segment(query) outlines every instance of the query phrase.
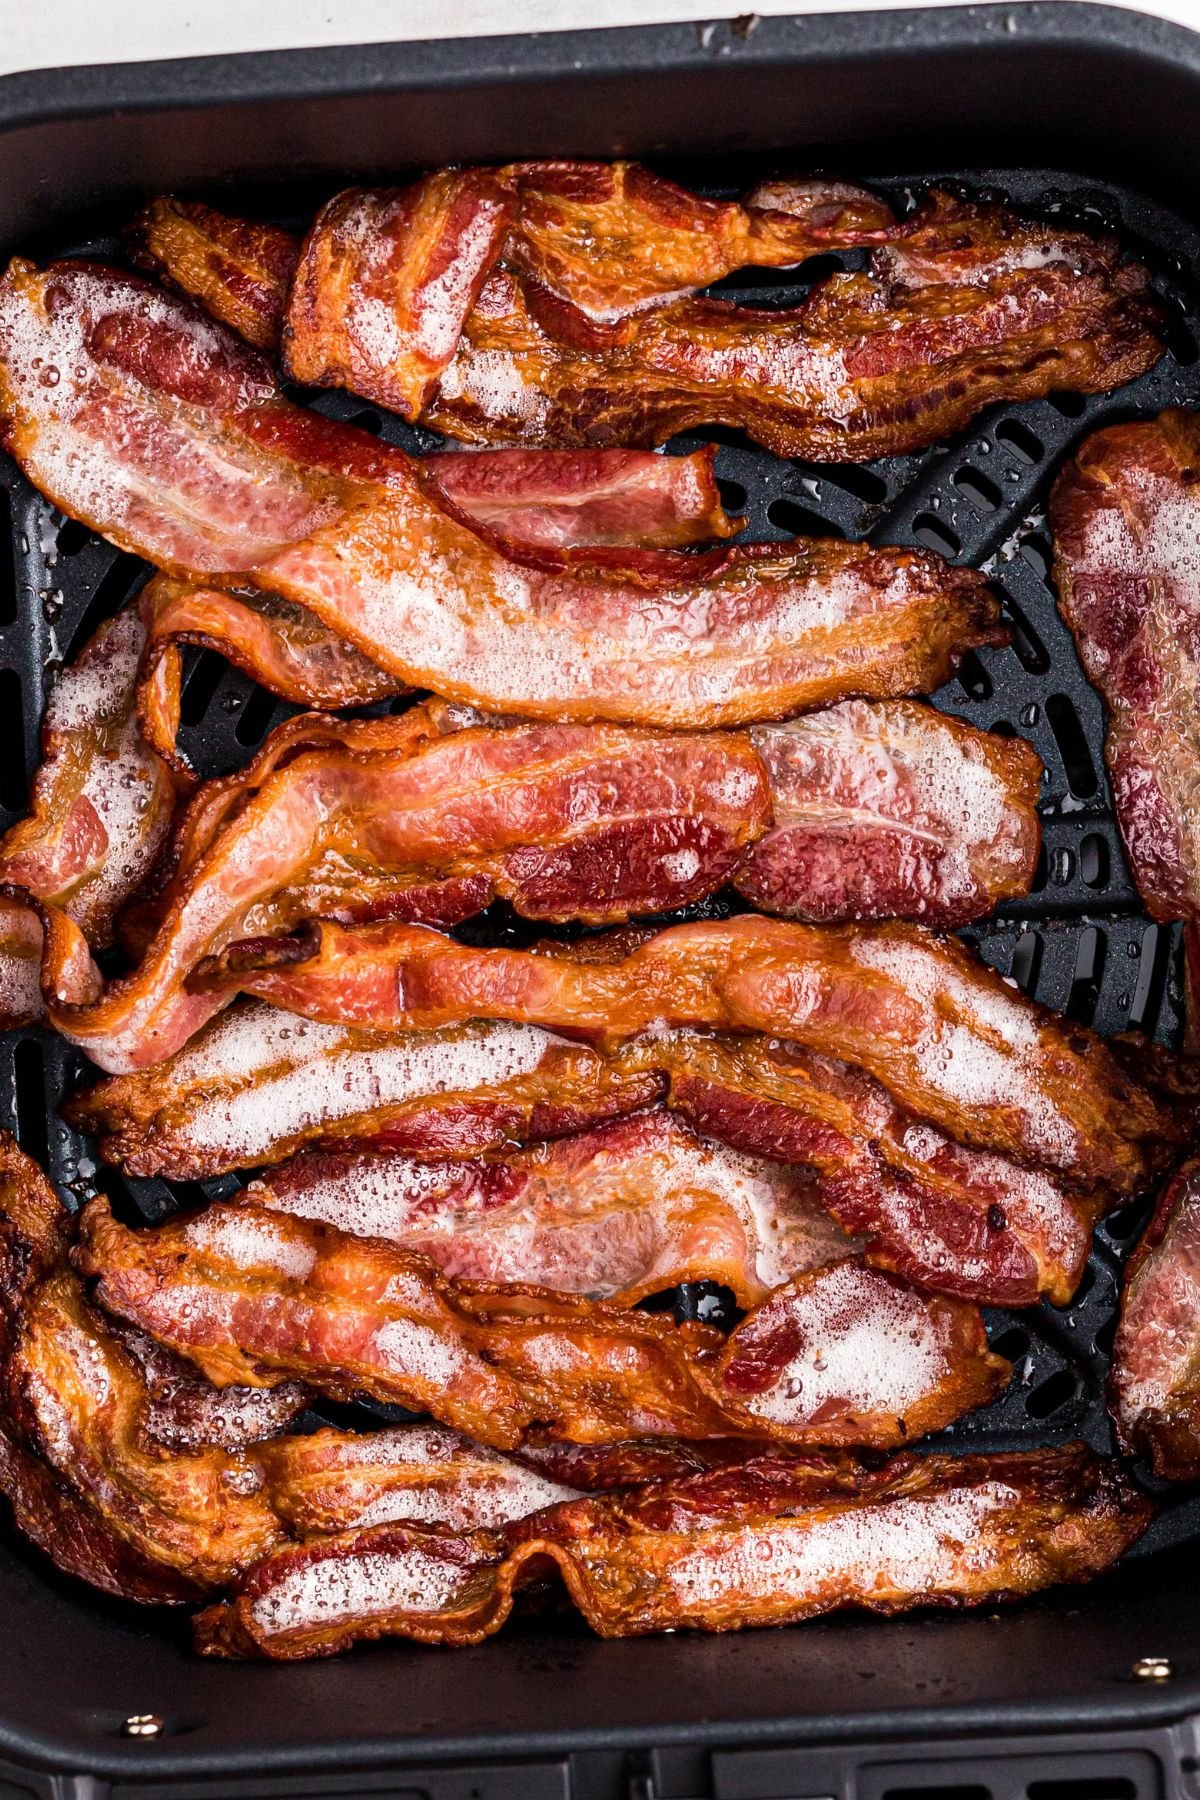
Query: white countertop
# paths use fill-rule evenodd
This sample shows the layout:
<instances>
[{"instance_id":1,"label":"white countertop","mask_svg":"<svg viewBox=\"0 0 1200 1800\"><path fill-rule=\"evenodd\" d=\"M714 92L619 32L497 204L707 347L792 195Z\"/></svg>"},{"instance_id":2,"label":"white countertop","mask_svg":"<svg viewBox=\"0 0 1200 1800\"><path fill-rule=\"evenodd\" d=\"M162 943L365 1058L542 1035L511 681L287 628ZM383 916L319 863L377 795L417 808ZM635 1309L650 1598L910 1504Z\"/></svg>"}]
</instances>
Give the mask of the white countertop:
<instances>
[{"instance_id":1,"label":"white countertop","mask_svg":"<svg viewBox=\"0 0 1200 1800\"><path fill-rule=\"evenodd\" d=\"M724 9L712 0L33 0L0 0L0 74L25 69L269 49L489 35L521 32L713 19L754 10L759 16L870 10L914 4L914 0L746 0ZM1130 8L1200 28L1200 0L1125 0Z\"/></svg>"}]
</instances>

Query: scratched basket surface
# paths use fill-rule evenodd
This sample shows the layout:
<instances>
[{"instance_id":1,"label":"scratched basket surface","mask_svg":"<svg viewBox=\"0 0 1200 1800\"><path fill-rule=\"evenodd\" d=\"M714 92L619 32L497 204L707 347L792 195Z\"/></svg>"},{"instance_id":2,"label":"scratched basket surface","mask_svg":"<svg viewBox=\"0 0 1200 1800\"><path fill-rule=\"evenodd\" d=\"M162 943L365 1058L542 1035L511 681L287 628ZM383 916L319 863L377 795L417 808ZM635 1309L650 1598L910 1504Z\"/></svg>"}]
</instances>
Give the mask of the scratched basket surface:
<instances>
[{"instance_id":1,"label":"scratched basket surface","mask_svg":"<svg viewBox=\"0 0 1200 1800\"><path fill-rule=\"evenodd\" d=\"M989 961L1038 1000L1106 1033L1134 1026L1172 1045L1179 1025L1178 934L1149 922L1129 878L1102 760L1102 704L1086 682L1049 586L1044 505L1053 475L1074 444L1104 422L1200 399L1200 293L1191 270L1200 268L1200 239L1178 217L1128 191L1056 172L986 170L936 176L948 184L1098 230L1116 230L1149 266L1168 310L1168 355L1148 376L1114 393L1088 398L1068 394L987 411L954 443L864 466L821 466L777 459L730 432L687 434L679 448L719 438L718 472L728 506L747 515L750 540L827 533L899 544L919 542L988 572L1003 595L1013 645L966 656L958 677L933 698L944 711L1034 743L1046 766L1042 806L1044 849L1033 893L966 932ZM22 813L45 696L57 670L144 579L146 566L58 514L0 457L0 506L10 509L12 568L0 567L0 828ZM1144 1199L1103 1224L1079 1293L1069 1307L989 1314L991 1340L1015 1365L1010 1391L944 1434L950 1444L987 1450L1085 1437L1102 1451L1112 1447L1103 1389L1123 1262L1149 1208ZM87 1068L83 1057L46 1032L10 1033L0 1068L0 1121L42 1162L73 1206L101 1185L121 1208L155 1222L175 1207L233 1191L235 1177L195 1185L128 1180L96 1165L93 1145L61 1125L57 1104ZM183 694L181 745L206 776L238 767L289 709L211 652L192 653ZM719 292L761 306L789 306L833 268L861 266L862 253L815 258L795 272L751 271L719 283ZM347 394L310 396L316 407L419 451L437 446L435 434L409 428ZM104 218L31 247L39 255L115 255L114 221ZM1172 1492L1143 1549L1200 1533L1200 1495ZM667 171L706 193L737 194L762 171L739 165L684 164ZM721 1318L724 1298L702 1284L673 1296L679 1314ZM498 909L469 928L476 941L522 934L520 922ZM924 180L873 176L864 177L902 208ZM299 223L313 208L307 194L272 208L283 223ZM737 900L720 896L699 913L727 911Z\"/></svg>"}]
</instances>

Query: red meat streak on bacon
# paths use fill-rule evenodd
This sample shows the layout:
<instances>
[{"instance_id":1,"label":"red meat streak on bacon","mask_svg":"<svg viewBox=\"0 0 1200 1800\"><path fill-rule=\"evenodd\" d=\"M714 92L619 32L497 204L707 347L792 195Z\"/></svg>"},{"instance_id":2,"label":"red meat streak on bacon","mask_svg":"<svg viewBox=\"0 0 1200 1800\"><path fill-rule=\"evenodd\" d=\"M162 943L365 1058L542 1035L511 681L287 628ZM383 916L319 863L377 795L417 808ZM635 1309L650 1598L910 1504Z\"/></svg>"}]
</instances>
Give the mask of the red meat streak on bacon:
<instances>
[{"instance_id":1,"label":"red meat streak on bacon","mask_svg":"<svg viewBox=\"0 0 1200 1800\"><path fill-rule=\"evenodd\" d=\"M286 1377L343 1398L358 1393L426 1412L490 1446L509 1449L536 1423L576 1442L607 1442L640 1435L777 1437L797 1443L894 1445L940 1426L994 1395L1010 1371L989 1349L978 1309L962 1301L922 1294L851 1259L800 1274L749 1314L728 1340L710 1328L525 1286L454 1283L419 1256L247 1203L222 1204L148 1232L130 1233L97 1198L82 1214L78 1267L95 1279L100 1303L195 1363L213 1383L273 1384Z\"/></svg>"},{"instance_id":2,"label":"red meat streak on bacon","mask_svg":"<svg viewBox=\"0 0 1200 1800\"><path fill-rule=\"evenodd\" d=\"M525 917L602 923L684 906L714 893L728 877L769 910L813 918L909 916L945 921L973 916L1031 881L1038 847L1036 756L914 704L849 702L822 715L750 733L658 736L606 726L474 726L462 709L432 705L367 725L292 721L275 734L244 774L204 789L177 830L169 880L161 883L139 969L102 992L89 968L78 998L80 948L61 930L43 976L55 1023L109 1070L137 1068L172 1054L217 1006L183 990L196 963L240 937L272 937L316 915L352 923L391 916L449 925L501 896Z\"/></svg>"},{"instance_id":3,"label":"red meat streak on bacon","mask_svg":"<svg viewBox=\"0 0 1200 1800\"><path fill-rule=\"evenodd\" d=\"M394 924L354 928L320 923L298 939L235 945L198 970L192 981L226 993L243 990L303 1016L386 1031L421 1031L481 1018L525 1022L611 1046L666 1027L765 1033L862 1068L882 1082L899 1103L962 1142L1032 1160L1084 1184L1104 1184L1118 1193L1136 1192L1177 1132L1166 1106L1127 1074L1098 1036L1033 1004L957 942L906 924L815 928L750 916L668 929L630 948L621 935L547 953L462 946L427 928Z\"/></svg>"},{"instance_id":4,"label":"red meat streak on bacon","mask_svg":"<svg viewBox=\"0 0 1200 1800\"><path fill-rule=\"evenodd\" d=\"M1189 1044L1200 1043L1200 631L1200 416L1177 409L1148 420L1106 428L1087 439L1056 482L1050 509L1059 604L1076 638L1085 670L1108 704L1110 720L1105 750L1119 822L1140 895L1153 919L1185 921Z\"/></svg>"},{"instance_id":5,"label":"red meat streak on bacon","mask_svg":"<svg viewBox=\"0 0 1200 1800\"><path fill-rule=\"evenodd\" d=\"M17 262L0 285L0 401L6 442L26 472L58 505L176 576L205 577L222 587L255 586L300 604L396 678L494 711L590 720L607 717L680 728L782 716L854 691L880 697L938 685L968 647L1002 640L994 599L975 572L950 568L924 553L815 541L716 550L703 558L662 550L531 551L518 563L435 501L403 453L287 403L261 359L186 305L112 270L66 263L43 273Z\"/></svg>"},{"instance_id":6,"label":"red meat streak on bacon","mask_svg":"<svg viewBox=\"0 0 1200 1800\"><path fill-rule=\"evenodd\" d=\"M1192 1157L1168 1182L1127 1266L1109 1381L1110 1405L1124 1449L1149 1455L1156 1474L1166 1479L1193 1480L1200 1476L1200 1159Z\"/></svg>"},{"instance_id":7,"label":"red meat streak on bacon","mask_svg":"<svg viewBox=\"0 0 1200 1800\"><path fill-rule=\"evenodd\" d=\"M971 1606L1013 1598L1058 1582L1084 1581L1107 1567L1147 1529L1154 1507L1112 1464L1079 1445L994 1456L897 1456L872 1469L850 1457L767 1457L624 1493L590 1496L550 1507L498 1530L451 1532L421 1526L383 1525L276 1552L248 1576L231 1603L207 1610L197 1621L197 1645L205 1654L289 1659L332 1654L357 1642L393 1635L446 1645L478 1643L506 1622L516 1589L556 1571L591 1628L606 1638L683 1628L719 1631L799 1621L848 1605L890 1615L921 1605Z\"/></svg>"}]
</instances>

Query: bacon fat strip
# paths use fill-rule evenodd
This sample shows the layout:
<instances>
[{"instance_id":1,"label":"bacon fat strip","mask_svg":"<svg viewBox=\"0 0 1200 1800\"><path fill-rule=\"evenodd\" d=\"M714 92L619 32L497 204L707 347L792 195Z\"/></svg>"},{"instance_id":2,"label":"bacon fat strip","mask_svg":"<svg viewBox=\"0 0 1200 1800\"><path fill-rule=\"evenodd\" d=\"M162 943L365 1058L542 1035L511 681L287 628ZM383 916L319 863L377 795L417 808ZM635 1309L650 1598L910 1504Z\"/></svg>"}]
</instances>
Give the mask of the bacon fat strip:
<instances>
[{"instance_id":1,"label":"bacon fat strip","mask_svg":"<svg viewBox=\"0 0 1200 1800\"><path fill-rule=\"evenodd\" d=\"M741 1306L757 1304L797 1273L843 1258L859 1246L827 1216L810 1177L785 1165L769 1163L703 1140L670 1114L658 1110L611 1123L589 1132L483 1159L430 1161L394 1152L369 1152L351 1156L309 1153L250 1184L243 1198L256 1206L328 1223L353 1236L378 1239L423 1255L454 1279L502 1284L513 1281L628 1305L686 1281L712 1279L732 1288Z\"/></svg>"},{"instance_id":2,"label":"bacon fat strip","mask_svg":"<svg viewBox=\"0 0 1200 1800\"><path fill-rule=\"evenodd\" d=\"M6 443L31 479L63 509L174 574L215 578L220 586L254 585L301 604L396 678L493 711L565 719L613 718L680 728L783 716L855 692L881 697L938 686L968 647L1004 640L995 601L976 572L949 567L926 553L813 540L716 550L706 560L671 551L583 551L564 567L515 563L426 494L408 458L352 427L335 425L285 401L262 359L187 305L114 270L64 263L44 272L15 262L0 285L0 403Z\"/></svg>"},{"instance_id":3,"label":"bacon fat strip","mask_svg":"<svg viewBox=\"0 0 1200 1800\"><path fill-rule=\"evenodd\" d=\"M1200 414L1172 409L1157 418L1109 427L1088 437L1056 481L1049 512L1055 546L1055 573L1060 607L1073 632L1086 673L1104 697L1110 716L1105 751L1119 823L1139 892L1152 918L1163 921L1185 920L1189 1042L1200 1045L1200 652L1200 505L1195 486L1200 455Z\"/></svg>"},{"instance_id":4,"label":"bacon fat strip","mask_svg":"<svg viewBox=\"0 0 1200 1800\"><path fill-rule=\"evenodd\" d=\"M342 1398L358 1393L421 1410L495 1448L512 1448L536 1421L577 1442L611 1442L637 1435L777 1437L793 1443L894 1445L934 1430L994 1396L1012 1371L989 1350L977 1307L941 1296L927 1296L852 1259L799 1275L750 1313L728 1340L709 1328L527 1287L454 1284L424 1259L325 1226L245 1204L222 1203L149 1232L129 1232L97 1198L83 1212L77 1258L103 1305L195 1363L211 1381L272 1384L285 1375Z\"/></svg>"},{"instance_id":5,"label":"bacon fat strip","mask_svg":"<svg viewBox=\"0 0 1200 1800\"><path fill-rule=\"evenodd\" d=\"M430 1160L464 1160L490 1151L506 1165L513 1141L571 1133L661 1099L704 1134L753 1157L794 1165L812 1177L812 1201L867 1244L869 1260L928 1287L995 1305L1030 1305L1043 1293L1060 1305L1075 1291L1090 1251L1092 1226L1105 1194L1073 1191L1051 1172L961 1144L896 1105L886 1089L862 1071L756 1035L736 1037L677 1032L631 1041L609 1057L528 1026L479 1026L397 1039L332 1028L251 1003L218 1018L170 1063L77 1093L63 1109L75 1125L99 1135L101 1154L131 1173L189 1179L280 1161L304 1143Z\"/></svg>"},{"instance_id":6,"label":"bacon fat strip","mask_svg":"<svg viewBox=\"0 0 1200 1800\"><path fill-rule=\"evenodd\" d=\"M1036 757L912 703L849 703L808 720L741 733L661 736L604 725L446 728L439 737L434 710L338 729L290 721L244 773L202 793L179 828L175 873L157 900L158 926L135 969L95 997L90 969L82 1002L74 993L79 949L66 938L46 961L44 984L55 1023L109 1071L128 1071L171 1055L205 1021L205 1003L182 985L199 962L239 938L272 938L316 915L349 923L393 917L448 926L501 896L525 917L598 924L685 906L713 894L732 874L748 896L774 912L810 917L970 917L1032 880L1038 844ZM240 809L219 834L214 821Z\"/></svg>"},{"instance_id":7,"label":"bacon fat strip","mask_svg":"<svg viewBox=\"0 0 1200 1800\"><path fill-rule=\"evenodd\" d=\"M1146 1454L1159 1477L1182 1481L1200 1479L1200 1158L1191 1158L1164 1187L1155 1210L1126 1266L1120 1313L1109 1379L1109 1400L1120 1443L1131 1454Z\"/></svg>"},{"instance_id":8,"label":"bacon fat strip","mask_svg":"<svg viewBox=\"0 0 1200 1800\"><path fill-rule=\"evenodd\" d=\"M457 353L429 398L428 420L472 442L645 443L704 422L740 426L781 455L864 460L949 437L990 399L1034 397L1056 386L1104 390L1146 370L1160 355L1142 267L1119 264L1115 243L1020 220L1004 208L931 193L908 220L896 221L875 197L837 183L764 182L742 206L698 199L633 165L557 164L491 172L500 181L517 176L522 201L498 266L467 315L458 292L442 316L466 324ZM339 384L408 413L412 391L408 368L389 365L410 329L403 262L378 226L390 207L404 214L420 184L401 195L354 189L332 201L310 233L291 298L285 351L301 378ZM155 201L135 229L146 259L255 344L273 346L285 308L296 241L192 203ZM696 289L747 263L786 267L814 249L875 243L868 274L832 277L793 313L768 313L692 297ZM391 308L379 281L381 265L401 297Z\"/></svg>"},{"instance_id":9,"label":"bacon fat strip","mask_svg":"<svg viewBox=\"0 0 1200 1800\"><path fill-rule=\"evenodd\" d=\"M896 226L885 203L864 190L823 178L762 184L743 205L699 198L635 164L560 162L430 174L403 190L348 190L327 203L306 242L295 326L304 331L305 314L315 308L322 325L321 346L379 385L390 374L385 403L402 410L415 385L428 380L432 334L443 364L455 346L481 262L500 249L494 226L507 198L520 198L503 248L506 258L591 317L606 321L704 286L745 265L788 266L824 250L876 241ZM302 247L300 238L275 226L230 217L200 202L160 196L149 203L127 229L127 247L138 266L163 275L258 348L277 349ZM432 250L458 278L436 290L420 283ZM423 334L423 366L414 370L410 340ZM312 363L318 348L310 339L299 350ZM421 333L422 311L432 317L433 332ZM418 216L427 224L423 235L412 227Z\"/></svg>"},{"instance_id":10,"label":"bacon fat strip","mask_svg":"<svg viewBox=\"0 0 1200 1800\"><path fill-rule=\"evenodd\" d=\"M428 1030L482 1018L531 1023L612 1044L667 1026L765 1033L860 1067L880 1081L900 1104L964 1143L1013 1155L1125 1195L1137 1192L1178 1133L1166 1108L1123 1070L1099 1037L1030 1002L961 944L907 924L817 928L750 916L671 928L629 950L620 935L589 942L579 954L465 947L426 927L316 925L299 939L232 947L192 977L219 990L252 993L299 1015L386 1031Z\"/></svg>"},{"instance_id":11,"label":"bacon fat strip","mask_svg":"<svg viewBox=\"0 0 1200 1800\"><path fill-rule=\"evenodd\" d=\"M50 957L45 981L55 1022L109 1070L128 1072L176 1052L220 1002L184 990L185 979L198 963L241 936L273 936L312 916L456 918L502 896L526 917L604 922L682 906L713 893L737 868L745 845L765 830L771 815L765 768L746 734L654 735L613 726L538 725L497 732L479 728L414 743L414 727L403 717L362 732L349 728L327 748L301 749L299 725L287 734L299 753L258 780L261 757L243 785L242 806L199 860L181 869L163 897L164 920L136 970L80 1005ZM365 736L376 748L370 753L353 753Z\"/></svg>"},{"instance_id":12,"label":"bacon fat strip","mask_svg":"<svg viewBox=\"0 0 1200 1800\"><path fill-rule=\"evenodd\" d=\"M457 1645L479 1642L500 1628L512 1608L514 1590L556 1566L574 1603L598 1635L615 1638L683 1628L717 1631L790 1623L851 1605L890 1615L921 1605L974 1606L1025 1596L1055 1583L1087 1580L1108 1567L1142 1535L1154 1506L1121 1473L1082 1444L992 1456L897 1456L871 1469L850 1457L764 1458L628 1493L591 1496L550 1508L500 1530L460 1533L387 1525L277 1552L249 1575L231 1603L206 1610L196 1621L197 1645L205 1654L293 1659L326 1654L386 1635Z\"/></svg>"},{"instance_id":13,"label":"bacon fat strip","mask_svg":"<svg viewBox=\"0 0 1200 1800\"><path fill-rule=\"evenodd\" d=\"M166 762L145 739L136 714L137 679L145 638L135 606L105 621L74 662L63 670L46 704L41 733L42 760L33 777L29 814L0 839L0 1024L9 1029L42 1016L39 970L45 938L38 914L16 889L63 910L94 949L112 944L116 912L149 874L166 840L176 806L176 785ZM163 707L160 732L172 748L178 717L177 703Z\"/></svg>"}]
</instances>

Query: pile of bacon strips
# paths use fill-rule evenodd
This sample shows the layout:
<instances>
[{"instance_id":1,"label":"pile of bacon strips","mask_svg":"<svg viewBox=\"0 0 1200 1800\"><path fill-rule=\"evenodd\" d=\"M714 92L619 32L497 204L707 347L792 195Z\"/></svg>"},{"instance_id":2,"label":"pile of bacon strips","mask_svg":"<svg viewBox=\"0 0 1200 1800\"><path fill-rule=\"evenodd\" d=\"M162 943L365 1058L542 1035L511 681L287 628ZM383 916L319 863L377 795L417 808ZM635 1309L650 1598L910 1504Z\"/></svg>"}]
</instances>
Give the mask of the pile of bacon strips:
<instances>
[{"instance_id":1,"label":"pile of bacon strips","mask_svg":"<svg viewBox=\"0 0 1200 1800\"><path fill-rule=\"evenodd\" d=\"M923 702L969 650L1008 642L984 577L926 551L817 539L735 545L708 450L656 454L681 429L723 424L786 458L859 461L944 440L990 402L1121 386L1163 354L1146 272L1109 242L933 192L900 220L873 194L832 181L770 181L737 203L698 198L636 166L559 163L440 171L403 190L339 193L304 237L161 198L131 225L127 267L14 260L0 284L0 427L8 451L52 505L153 565L153 577L90 641L53 687L28 814L0 843L0 1009L10 1026L42 1019L102 1071L63 1110L125 1174L188 1182L245 1170L249 1184L155 1227L130 1228L99 1192L73 1215L11 1138L0 1144L0 1478L20 1528L67 1572L140 1602L200 1602L195 1642L208 1655L302 1658L381 1636L473 1644L519 1612L571 1604L600 1635L787 1623L840 1607L990 1604L1104 1570L1144 1532L1154 1508L1126 1466L1142 1454L1159 1477L1200 1477L1200 1162L1185 1162L1198 1114L1196 1066L1132 1037L1106 1040L1035 1005L948 931L1031 889L1041 768L1031 746L947 718ZM1130 860L1151 916L1185 921L1193 980L1200 969L1200 419L1178 413L1099 431L1060 474L1052 503L1060 603L1112 717L1107 757ZM1111 1373L1119 1458L1078 1445L999 1455L921 1453L913 1444L999 1394L1012 1370L988 1345L980 1308L1070 1301L1099 1218L1162 1183L1162 1200L1130 1266ZM301 706L234 775L200 782L177 747L184 646L210 647ZM865 269L822 279L795 310L753 310L701 292L732 271L860 247ZM282 382L351 391L473 448L416 458L305 406ZM735 1329L639 1304L695 1281L733 1291ZM377 1429L333 1430L310 1409L319 1400L389 1403L424 1417ZM508 927L460 929L498 900Z\"/></svg>"}]
</instances>

